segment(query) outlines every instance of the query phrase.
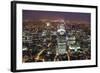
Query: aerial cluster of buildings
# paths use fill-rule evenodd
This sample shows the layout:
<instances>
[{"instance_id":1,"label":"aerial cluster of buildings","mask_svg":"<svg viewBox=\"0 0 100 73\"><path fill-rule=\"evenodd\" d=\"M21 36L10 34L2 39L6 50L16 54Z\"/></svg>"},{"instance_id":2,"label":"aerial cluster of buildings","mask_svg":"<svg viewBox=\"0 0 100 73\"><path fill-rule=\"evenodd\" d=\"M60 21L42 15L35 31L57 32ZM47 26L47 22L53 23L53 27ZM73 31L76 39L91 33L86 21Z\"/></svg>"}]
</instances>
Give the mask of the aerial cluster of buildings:
<instances>
[{"instance_id":1,"label":"aerial cluster of buildings","mask_svg":"<svg viewBox=\"0 0 100 73\"><path fill-rule=\"evenodd\" d=\"M37 59L41 60L42 58L42 61L53 61L57 60L55 61L62 60L60 61L67 60L81 60L90 59L91 57L91 35L90 30L91 32L90 26L91 25L83 22L73 22L66 20L68 21L60 20L47 20L49 21L41 20L43 21L39 20L41 21L24 21L23 24L23 30L22 37L23 49L22 47L23 52L23 56L24 62L28 62L29 59L24 59L28 57L27 56L32 58L30 58L32 62L37 62L36 58ZM34 57L34 61L33 59Z\"/></svg>"}]
</instances>

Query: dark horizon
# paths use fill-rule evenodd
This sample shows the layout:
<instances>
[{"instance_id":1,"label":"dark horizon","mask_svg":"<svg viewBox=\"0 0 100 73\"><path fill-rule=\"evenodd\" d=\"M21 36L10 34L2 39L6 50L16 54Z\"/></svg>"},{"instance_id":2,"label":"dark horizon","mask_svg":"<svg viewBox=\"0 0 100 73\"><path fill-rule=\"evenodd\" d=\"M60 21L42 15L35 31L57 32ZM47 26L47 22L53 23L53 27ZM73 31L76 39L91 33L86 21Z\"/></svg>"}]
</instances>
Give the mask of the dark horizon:
<instances>
[{"instance_id":1,"label":"dark horizon","mask_svg":"<svg viewBox=\"0 0 100 73\"><path fill-rule=\"evenodd\" d=\"M47 19L53 19L51 20L60 19L69 20L80 21L84 21L88 23L90 23L91 19L91 14L90 13L86 13L72 12L63 12L49 11L44 11L30 10L23 10L23 20L34 20Z\"/></svg>"}]
</instances>

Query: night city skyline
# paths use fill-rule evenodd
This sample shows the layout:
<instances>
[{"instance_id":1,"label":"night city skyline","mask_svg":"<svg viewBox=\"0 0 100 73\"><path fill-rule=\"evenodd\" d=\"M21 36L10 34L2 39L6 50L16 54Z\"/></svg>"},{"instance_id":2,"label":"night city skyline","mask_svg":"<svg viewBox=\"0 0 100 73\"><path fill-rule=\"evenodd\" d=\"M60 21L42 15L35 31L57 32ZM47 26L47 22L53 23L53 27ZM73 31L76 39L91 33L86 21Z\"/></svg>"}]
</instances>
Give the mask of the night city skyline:
<instances>
[{"instance_id":1,"label":"night city skyline","mask_svg":"<svg viewBox=\"0 0 100 73\"><path fill-rule=\"evenodd\" d=\"M27 10L23 10L23 24L22 41L23 45L22 47L23 53L23 57L22 61L23 63L34 62L39 62L56 61L63 61L80 60L90 60L91 58L91 27L91 23L90 18L91 20L91 14L89 13L85 13L65 12L41 11Z\"/></svg>"}]
</instances>

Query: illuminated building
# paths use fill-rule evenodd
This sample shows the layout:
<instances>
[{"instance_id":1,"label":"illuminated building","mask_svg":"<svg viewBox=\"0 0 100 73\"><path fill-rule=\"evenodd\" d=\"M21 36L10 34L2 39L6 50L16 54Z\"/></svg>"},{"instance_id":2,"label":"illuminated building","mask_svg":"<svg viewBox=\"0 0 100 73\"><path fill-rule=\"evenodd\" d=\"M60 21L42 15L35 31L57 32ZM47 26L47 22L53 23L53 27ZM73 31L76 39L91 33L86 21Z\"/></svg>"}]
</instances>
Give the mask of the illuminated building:
<instances>
[{"instance_id":1,"label":"illuminated building","mask_svg":"<svg viewBox=\"0 0 100 73\"><path fill-rule=\"evenodd\" d=\"M66 31L64 25L65 24L61 24L58 29L57 32L57 43L56 54L62 54L66 53Z\"/></svg>"}]
</instances>

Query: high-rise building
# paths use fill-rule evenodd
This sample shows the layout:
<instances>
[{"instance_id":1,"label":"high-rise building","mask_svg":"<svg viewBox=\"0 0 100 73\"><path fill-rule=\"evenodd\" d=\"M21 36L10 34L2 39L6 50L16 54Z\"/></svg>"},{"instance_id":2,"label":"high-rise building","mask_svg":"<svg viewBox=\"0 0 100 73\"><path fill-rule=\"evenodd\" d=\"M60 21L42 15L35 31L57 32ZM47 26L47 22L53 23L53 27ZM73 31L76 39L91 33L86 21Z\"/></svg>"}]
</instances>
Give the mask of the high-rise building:
<instances>
[{"instance_id":1,"label":"high-rise building","mask_svg":"<svg viewBox=\"0 0 100 73\"><path fill-rule=\"evenodd\" d=\"M61 24L58 29L57 32L57 43L56 54L62 54L66 53L66 31L64 25L65 24Z\"/></svg>"}]
</instances>

